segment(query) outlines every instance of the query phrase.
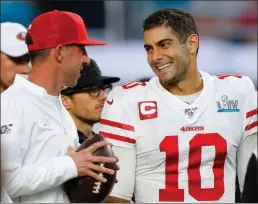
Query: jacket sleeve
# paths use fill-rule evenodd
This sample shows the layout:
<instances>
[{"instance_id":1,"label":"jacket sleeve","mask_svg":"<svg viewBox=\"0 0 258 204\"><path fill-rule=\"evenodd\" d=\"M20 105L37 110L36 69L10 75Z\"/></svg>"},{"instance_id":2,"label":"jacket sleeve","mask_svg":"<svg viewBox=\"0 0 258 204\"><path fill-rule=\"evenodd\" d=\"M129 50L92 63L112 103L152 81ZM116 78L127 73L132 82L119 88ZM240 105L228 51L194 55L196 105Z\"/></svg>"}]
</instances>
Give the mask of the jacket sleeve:
<instances>
[{"instance_id":1,"label":"jacket sleeve","mask_svg":"<svg viewBox=\"0 0 258 204\"><path fill-rule=\"evenodd\" d=\"M74 161L70 157L65 155L63 156L53 158L44 163L40 162L33 163L25 166L23 161L27 153L30 143L31 128L26 121L26 120L21 111L13 105L2 100L1 109L1 153L2 167L4 178L4 185L7 192L11 198L12 198L24 195L28 195L44 191L62 184L66 181L77 176L77 170Z\"/></svg>"}]
</instances>

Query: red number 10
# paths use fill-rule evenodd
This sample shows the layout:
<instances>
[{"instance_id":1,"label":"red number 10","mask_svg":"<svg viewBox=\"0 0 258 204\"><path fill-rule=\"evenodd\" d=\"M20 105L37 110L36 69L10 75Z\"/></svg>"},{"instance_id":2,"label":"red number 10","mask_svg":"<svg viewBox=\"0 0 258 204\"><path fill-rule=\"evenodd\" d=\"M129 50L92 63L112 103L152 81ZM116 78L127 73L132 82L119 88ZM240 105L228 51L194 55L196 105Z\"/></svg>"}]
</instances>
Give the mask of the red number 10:
<instances>
[{"instance_id":1,"label":"red number 10","mask_svg":"<svg viewBox=\"0 0 258 204\"><path fill-rule=\"evenodd\" d=\"M215 201L220 199L224 193L224 168L225 160L227 153L227 144L225 139L216 133L207 133L205 134L197 134L190 140L189 145L190 150L189 153L188 170L187 168L188 178L188 182L189 194L198 201ZM183 202L184 200L184 189L179 189L178 182L179 151L178 142L178 136L166 136L160 144L160 149L162 152L166 152L166 160L165 171L166 177L165 181L166 185L165 189L159 189L159 201L166 202L170 202L174 201ZM201 177L199 169L201 165L201 150L203 146L215 146L215 157L213 166L214 180L214 188L209 188L201 189Z\"/></svg>"}]
</instances>

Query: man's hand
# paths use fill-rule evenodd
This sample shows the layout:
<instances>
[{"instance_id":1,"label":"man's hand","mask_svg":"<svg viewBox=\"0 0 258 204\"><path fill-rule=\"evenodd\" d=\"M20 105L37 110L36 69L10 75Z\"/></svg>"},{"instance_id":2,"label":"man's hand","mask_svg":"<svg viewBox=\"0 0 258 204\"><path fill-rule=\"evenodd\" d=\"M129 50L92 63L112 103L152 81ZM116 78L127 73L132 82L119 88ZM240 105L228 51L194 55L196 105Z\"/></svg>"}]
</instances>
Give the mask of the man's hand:
<instances>
[{"instance_id":1,"label":"man's hand","mask_svg":"<svg viewBox=\"0 0 258 204\"><path fill-rule=\"evenodd\" d=\"M107 180L102 176L98 173L103 173L112 175L115 173L114 170L110 169L104 167L93 163L111 163L118 162L118 158L116 157L111 157L93 156L92 153L96 151L98 149L108 145L113 145L107 141L102 141L93 144L87 148L77 152L71 147L68 147L67 155L71 157L74 161L77 168L78 174L78 176L89 176L101 182L105 183ZM119 169L119 166L117 166L117 169Z\"/></svg>"}]
</instances>

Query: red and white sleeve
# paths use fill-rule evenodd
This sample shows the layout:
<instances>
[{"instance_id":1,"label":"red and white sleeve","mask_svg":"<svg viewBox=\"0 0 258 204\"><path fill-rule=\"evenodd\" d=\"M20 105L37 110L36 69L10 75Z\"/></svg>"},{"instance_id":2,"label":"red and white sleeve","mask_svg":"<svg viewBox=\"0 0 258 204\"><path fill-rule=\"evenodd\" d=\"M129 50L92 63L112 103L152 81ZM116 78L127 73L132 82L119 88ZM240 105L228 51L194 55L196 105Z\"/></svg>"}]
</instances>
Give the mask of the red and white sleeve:
<instances>
[{"instance_id":1,"label":"red and white sleeve","mask_svg":"<svg viewBox=\"0 0 258 204\"><path fill-rule=\"evenodd\" d=\"M123 95L123 91L118 87L111 91L105 103L101 118L99 129L99 133L106 137L113 145L113 149L114 153L119 159L118 165L120 166L120 170L117 172L117 176L118 182L114 187L110 195L111 196L131 201L134 191L135 179L136 157L136 132L133 117L128 106L124 103L125 99Z\"/></svg>"},{"instance_id":2,"label":"red and white sleeve","mask_svg":"<svg viewBox=\"0 0 258 204\"><path fill-rule=\"evenodd\" d=\"M99 129L99 133L109 139L114 145L127 148L135 148L136 136L135 126L134 123L134 119L129 107L126 105L123 93L123 89L122 91L120 86L111 91L106 101L102 112Z\"/></svg>"}]
</instances>

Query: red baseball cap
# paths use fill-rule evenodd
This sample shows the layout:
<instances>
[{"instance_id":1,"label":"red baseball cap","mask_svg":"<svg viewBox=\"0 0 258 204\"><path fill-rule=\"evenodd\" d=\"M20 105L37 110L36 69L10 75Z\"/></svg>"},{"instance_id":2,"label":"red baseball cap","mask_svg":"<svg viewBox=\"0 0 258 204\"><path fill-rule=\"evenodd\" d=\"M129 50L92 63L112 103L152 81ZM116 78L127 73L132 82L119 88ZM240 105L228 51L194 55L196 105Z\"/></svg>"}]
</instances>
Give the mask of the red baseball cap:
<instances>
[{"instance_id":1,"label":"red baseball cap","mask_svg":"<svg viewBox=\"0 0 258 204\"><path fill-rule=\"evenodd\" d=\"M31 45L27 45L29 51L35 50L48 49L53 48L60 44L63 45L75 44L92 46L97 45L104 45L108 44L107 42L94 40L89 38L86 29L83 19L78 15L74 13L70 12L54 10L50 12L44 13L38 16L33 20L28 29L28 33L31 37L33 42Z\"/></svg>"}]
</instances>

